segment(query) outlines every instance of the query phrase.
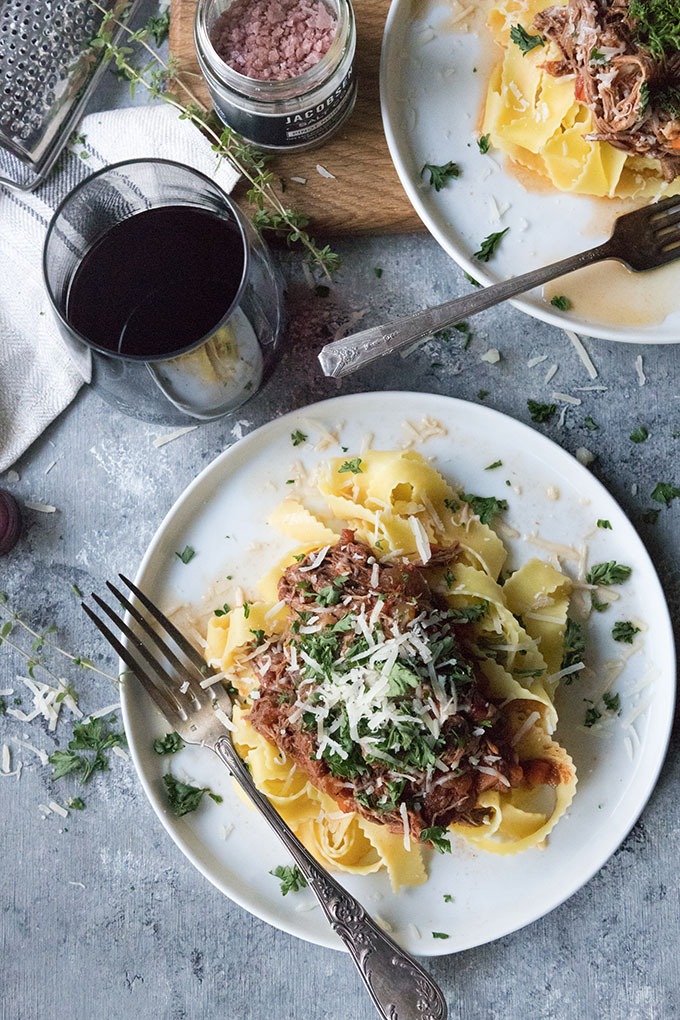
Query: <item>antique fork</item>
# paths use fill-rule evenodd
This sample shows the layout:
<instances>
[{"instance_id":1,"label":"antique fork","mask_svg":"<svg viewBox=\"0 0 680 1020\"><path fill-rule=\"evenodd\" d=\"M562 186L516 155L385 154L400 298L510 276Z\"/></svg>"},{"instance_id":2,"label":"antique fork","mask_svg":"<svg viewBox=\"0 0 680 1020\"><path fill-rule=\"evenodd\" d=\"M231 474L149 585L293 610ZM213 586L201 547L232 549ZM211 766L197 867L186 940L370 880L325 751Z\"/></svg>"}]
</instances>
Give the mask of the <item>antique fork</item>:
<instances>
[{"instance_id":1,"label":"antique fork","mask_svg":"<svg viewBox=\"0 0 680 1020\"><path fill-rule=\"evenodd\" d=\"M83 601L83 609L140 682L172 727L186 743L202 745L214 751L272 827L296 862L334 930L346 945L380 1015L387 1020L447 1020L447 1005L440 988L419 964L382 931L357 900L331 877L316 861L288 827L267 799L254 785L247 767L237 753L225 725L231 714L231 700L222 685L204 686L214 673L191 644L141 590L122 575L118 576L136 598L134 602L108 581L106 586L129 615L124 619L102 599L93 592L92 599L121 633L121 638Z\"/></svg>"},{"instance_id":2,"label":"antique fork","mask_svg":"<svg viewBox=\"0 0 680 1020\"><path fill-rule=\"evenodd\" d=\"M432 308L380 325L369 328L325 345L318 356L324 375L331 377L342 377L383 356L398 350L432 333L454 324L494 305L566 274L603 260L611 259L619 261L635 272L656 268L668 263L680 256L680 196L674 196L617 218L609 240L593 248L544 267L490 286Z\"/></svg>"}]
</instances>

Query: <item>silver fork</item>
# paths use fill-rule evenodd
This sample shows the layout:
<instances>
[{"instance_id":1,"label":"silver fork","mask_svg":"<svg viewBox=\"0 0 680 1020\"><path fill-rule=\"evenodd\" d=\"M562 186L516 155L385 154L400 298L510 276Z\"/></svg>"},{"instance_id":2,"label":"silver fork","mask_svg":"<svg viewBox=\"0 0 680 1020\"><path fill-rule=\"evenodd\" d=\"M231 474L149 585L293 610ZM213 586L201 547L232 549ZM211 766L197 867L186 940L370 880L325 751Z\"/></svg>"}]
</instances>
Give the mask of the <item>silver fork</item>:
<instances>
[{"instance_id":1,"label":"silver fork","mask_svg":"<svg viewBox=\"0 0 680 1020\"><path fill-rule=\"evenodd\" d=\"M108 581L107 587L137 626L132 626L95 593L91 594L95 603L122 634L122 639L83 601L83 609L140 682L165 717L169 725L186 743L202 745L214 751L277 834L295 861L337 935L343 940L381 1016L387 1020L447 1020L447 1005L440 988L414 959L386 935L360 904L320 866L288 827L264 795L258 791L215 709L231 715L231 700L220 683L205 689L201 683L215 674L191 644L140 589L121 574L120 578L136 599L135 603Z\"/></svg>"},{"instance_id":2,"label":"silver fork","mask_svg":"<svg viewBox=\"0 0 680 1020\"><path fill-rule=\"evenodd\" d=\"M680 196L675 196L616 218L610 240L593 248L544 267L493 285L427 310L358 332L325 345L318 356L324 375L331 377L342 377L384 356L518 294L523 293L558 277L603 260L611 259L619 261L635 272L660 267L680 256Z\"/></svg>"}]
</instances>

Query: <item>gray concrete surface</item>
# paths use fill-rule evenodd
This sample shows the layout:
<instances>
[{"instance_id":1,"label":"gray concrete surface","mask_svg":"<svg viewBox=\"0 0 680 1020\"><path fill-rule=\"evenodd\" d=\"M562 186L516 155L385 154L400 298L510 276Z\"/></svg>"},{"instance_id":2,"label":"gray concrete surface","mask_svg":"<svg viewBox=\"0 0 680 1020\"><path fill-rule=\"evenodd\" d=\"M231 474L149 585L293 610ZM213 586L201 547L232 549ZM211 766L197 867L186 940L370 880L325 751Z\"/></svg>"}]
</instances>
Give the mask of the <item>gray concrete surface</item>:
<instances>
[{"instance_id":1,"label":"gray concrete surface","mask_svg":"<svg viewBox=\"0 0 680 1020\"><path fill-rule=\"evenodd\" d=\"M0 739L24 765L20 780L0 777L0 1017L11 1020L368 1020L375 1014L346 957L281 934L225 899L188 863L167 836L146 800L130 762L117 758L82 791L86 810L43 819L38 804L82 793L70 777L55 786L35 755L15 742L17 737L51 749L58 745L40 723L25 724L1 715ZM483 1020L669 1020L680 1015L678 840L680 833L678 738L677 725L661 779L640 821L615 855L583 889L547 917L493 944L427 963L447 993L452 1018ZM209 424L158 450L152 444L162 430L122 416L87 389L15 466L19 475L0 478L20 499L54 504L56 514L26 513L26 533L14 552L0 560L0 588L37 631L54 623L58 644L113 670L114 661L84 618L72 589L97 590L119 570L133 572L167 508L203 466L235 439L233 420ZM545 401L554 388L567 392L592 384L564 334L505 305L477 317L470 347L429 343L407 359L391 358L339 384L322 378L314 363L319 347L355 312L363 310L366 325L465 291L469 285L430 237L422 236L336 241L344 265L327 298L312 298L295 256L281 257L289 285L290 341L280 369L266 389L236 416L245 432L297 406L339 393L403 388L479 400L527 422L527 397ZM661 512L655 526L639 522L655 482L680 483L680 348L586 341L605 390L578 392L584 403L568 412L564 425L537 426L571 453L584 444L597 456L591 468L636 523L661 575L677 630L680 619L680 501ZM111 682L58 663L59 673L76 683L85 712L117 699ZM0 651L0 688L15 688L24 663L4 647ZM544 366L530 370L526 360L544 353L560 367L552 383L543 385ZM639 423L649 427L649 441L636 446L627 437ZM633 360L642 352L647 385L639 387ZM502 352L497 366L479 360L489 345ZM583 429L587 414L601 425L596 433Z\"/></svg>"}]
</instances>

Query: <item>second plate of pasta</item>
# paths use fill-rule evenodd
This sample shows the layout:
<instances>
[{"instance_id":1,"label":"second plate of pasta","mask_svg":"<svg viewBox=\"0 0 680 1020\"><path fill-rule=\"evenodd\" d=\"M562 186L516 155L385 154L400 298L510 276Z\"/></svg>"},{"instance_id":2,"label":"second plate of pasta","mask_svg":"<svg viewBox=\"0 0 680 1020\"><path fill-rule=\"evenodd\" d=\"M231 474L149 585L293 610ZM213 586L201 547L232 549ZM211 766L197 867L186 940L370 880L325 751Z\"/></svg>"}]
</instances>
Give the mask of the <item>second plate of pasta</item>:
<instances>
[{"instance_id":1,"label":"second plate of pasta","mask_svg":"<svg viewBox=\"0 0 680 1020\"><path fill-rule=\"evenodd\" d=\"M619 506L585 468L537 432L492 410L444 397L390 392L337 398L285 416L244 438L209 465L178 500L159 529L137 574L137 582L190 637L234 696L237 745L259 784L299 835L411 952L428 955L458 951L495 939L540 917L576 891L615 851L642 810L660 769L672 719L674 668L672 633L662 590L645 549ZM284 852L261 818L243 802L217 758L200 748L179 747L138 685L128 678L121 691L124 719L133 760L151 804L178 847L204 875L235 902L281 929L316 943L340 948L308 889L298 889ZM436 793L448 785L457 797L445 801Z\"/></svg>"},{"instance_id":2,"label":"second plate of pasta","mask_svg":"<svg viewBox=\"0 0 680 1020\"><path fill-rule=\"evenodd\" d=\"M392 159L411 203L437 241L470 277L485 285L534 269L604 242L616 216L669 191L668 182L640 170L644 161L631 161L608 145L592 151L583 138L585 112L574 99L574 79L556 79L540 72L547 50L543 45L525 52L509 38L510 28L531 32L534 14L545 7L548 0L500 0L469 4L459 0L393 0L385 29L381 67L381 97L383 121ZM585 335L629 342L670 343L680 341L680 261L651 272L633 274L617 263L607 262L562 278L513 302L534 317Z\"/></svg>"}]
</instances>

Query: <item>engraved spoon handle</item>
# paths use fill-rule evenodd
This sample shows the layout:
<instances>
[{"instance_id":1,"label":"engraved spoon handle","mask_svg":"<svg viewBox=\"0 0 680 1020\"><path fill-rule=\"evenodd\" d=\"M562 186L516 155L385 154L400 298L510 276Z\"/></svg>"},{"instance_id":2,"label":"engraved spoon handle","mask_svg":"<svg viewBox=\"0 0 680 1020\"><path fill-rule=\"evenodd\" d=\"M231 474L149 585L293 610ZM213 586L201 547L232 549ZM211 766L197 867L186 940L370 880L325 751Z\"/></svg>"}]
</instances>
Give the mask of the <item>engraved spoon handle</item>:
<instances>
[{"instance_id":1,"label":"engraved spoon handle","mask_svg":"<svg viewBox=\"0 0 680 1020\"><path fill-rule=\"evenodd\" d=\"M420 965L381 930L356 899L334 880L316 861L288 827L267 799L255 786L246 766L238 755L229 736L223 734L212 744L212 748L277 834L295 861L317 899L333 929L346 945L374 1003L384 1020L447 1020L447 1006L440 988Z\"/></svg>"},{"instance_id":2,"label":"engraved spoon handle","mask_svg":"<svg viewBox=\"0 0 680 1020\"><path fill-rule=\"evenodd\" d=\"M342 377L385 355L401 349L419 339L521 293L525 292L560 276L615 255L611 239L605 243L547 266L478 290L438 306L395 320L391 323L372 327L332 342L324 346L318 356L324 375L331 377Z\"/></svg>"}]
</instances>

